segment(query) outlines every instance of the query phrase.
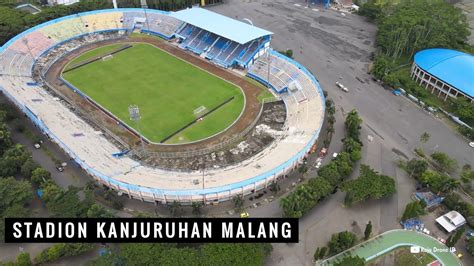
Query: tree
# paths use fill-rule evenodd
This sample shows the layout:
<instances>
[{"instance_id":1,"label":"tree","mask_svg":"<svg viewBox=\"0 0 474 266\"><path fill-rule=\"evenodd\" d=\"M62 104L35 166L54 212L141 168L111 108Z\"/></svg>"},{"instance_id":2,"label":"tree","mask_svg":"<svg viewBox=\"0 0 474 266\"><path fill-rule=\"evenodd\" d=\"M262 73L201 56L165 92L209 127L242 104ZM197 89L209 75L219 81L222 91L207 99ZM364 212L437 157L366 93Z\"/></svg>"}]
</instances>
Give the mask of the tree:
<instances>
[{"instance_id":1,"label":"tree","mask_svg":"<svg viewBox=\"0 0 474 266\"><path fill-rule=\"evenodd\" d=\"M348 137L343 140L343 148L345 152L351 153L356 150L360 151L362 147L361 143L354 139L350 137Z\"/></svg>"},{"instance_id":2,"label":"tree","mask_svg":"<svg viewBox=\"0 0 474 266\"><path fill-rule=\"evenodd\" d=\"M446 242L446 245L449 247L454 247L463 234L466 228L462 227L455 232L455 234L451 235Z\"/></svg>"},{"instance_id":3,"label":"tree","mask_svg":"<svg viewBox=\"0 0 474 266\"><path fill-rule=\"evenodd\" d=\"M468 250L470 255L474 256L474 237L471 237L467 242L467 250Z\"/></svg>"},{"instance_id":4,"label":"tree","mask_svg":"<svg viewBox=\"0 0 474 266\"><path fill-rule=\"evenodd\" d=\"M237 212L241 212L243 209L244 204L244 200L243 196L239 194L239 195L234 196L233 198L234 208Z\"/></svg>"},{"instance_id":5,"label":"tree","mask_svg":"<svg viewBox=\"0 0 474 266\"><path fill-rule=\"evenodd\" d=\"M419 160L414 158L409 161L408 162L406 168L407 168L407 172L409 172L411 177L412 176L416 178L414 179L419 179L424 172L428 169L428 163L424 160Z\"/></svg>"},{"instance_id":6,"label":"tree","mask_svg":"<svg viewBox=\"0 0 474 266\"><path fill-rule=\"evenodd\" d=\"M439 170L444 171L450 173L454 172L457 168L457 162L446 154L441 152L433 152L435 153L431 154L431 158L436 162L439 169Z\"/></svg>"},{"instance_id":7,"label":"tree","mask_svg":"<svg viewBox=\"0 0 474 266\"><path fill-rule=\"evenodd\" d=\"M420 137L420 141L424 144L426 144L430 138L430 134L426 132L423 132Z\"/></svg>"},{"instance_id":8,"label":"tree","mask_svg":"<svg viewBox=\"0 0 474 266\"><path fill-rule=\"evenodd\" d=\"M3 238L4 232L4 218L11 217L21 218L19 217L28 217L30 213L30 209L24 206L29 203L33 197L33 193L31 185L28 181L18 181L11 177L6 178L0 178L0 238Z\"/></svg>"},{"instance_id":9,"label":"tree","mask_svg":"<svg viewBox=\"0 0 474 266\"><path fill-rule=\"evenodd\" d=\"M364 233L364 240L368 240L372 232L372 226L371 221L369 221L366 226Z\"/></svg>"},{"instance_id":10,"label":"tree","mask_svg":"<svg viewBox=\"0 0 474 266\"><path fill-rule=\"evenodd\" d=\"M114 218L114 215L109 211L96 203L95 203L91 205L91 207L87 210L87 214L86 214L88 218Z\"/></svg>"},{"instance_id":11,"label":"tree","mask_svg":"<svg viewBox=\"0 0 474 266\"><path fill-rule=\"evenodd\" d=\"M377 44L380 46L382 53L392 58L398 58L405 55L410 59L415 52L426 48L435 47L442 47L456 49L460 49L466 45L467 38L469 35L469 30L466 17L461 10L441 0L420 0L416 1L404 1L403 4L393 5L393 11L388 15L378 19L378 23Z\"/></svg>"},{"instance_id":12,"label":"tree","mask_svg":"<svg viewBox=\"0 0 474 266\"><path fill-rule=\"evenodd\" d=\"M365 261L364 259L357 256L346 256L340 261L338 261L333 264L335 266L348 266L346 265L355 266L365 266Z\"/></svg>"},{"instance_id":13,"label":"tree","mask_svg":"<svg viewBox=\"0 0 474 266\"><path fill-rule=\"evenodd\" d=\"M201 209L203 206L203 202L193 202L192 205L192 211L193 215L197 215L196 216L201 214Z\"/></svg>"},{"instance_id":14,"label":"tree","mask_svg":"<svg viewBox=\"0 0 474 266\"><path fill-rule=\"evenodd\" d=\"M31 176L31 182L34 184L39 186L41 184L48 181L51 177L51 173L43 168L39 167L32 171Z\"/></svg>"},{"instance_id":15,"label":"tree","mask_svg":"<svg viewBox=\"0 0 474 266\"><path fill-rule=\"evenodd\" d=\"M366 165L361 165L360 174L358 178L354 180L350 180L343 183L342 190L346 192L351 198L351 200L346 199L347 202L354 203L365 200L370 199L378 199L390 196L396 192L395 183L394 179L388 176L378 174L378 173Z\"/></svg>"},{"instance_id":16,"label":"tree","mask_svg":"<svg viewBox=\"0 0 474 266\"><path fill-rule=\"evenodd\" d=\"M286 217L300 218L320 201L330 194L333 188L329 182L323 178L319 177L315 177L317 178L310 179L307 183L299 185L294 191L285 197L280 200L280 205L283 211L283 215Z\"/></svg>"},{"instance_id":17,"label":"tree","mask_svg":"<svg viewBox=\"0 0 474 266\"><path fill-rule=\"evenodd\" d=\"M87 215L87 210L91 207L84 205L79 198L78 193L80 190L79 188L71 186L66 190L62 189L52 182L48 182L43 187L43 195L42 197L45 203L47 208L54 217L64 217L66 218L83 217Z\"/></svg>"},{"instance_id":18,"label":"tree","mask_svg":"<svg viewBox=\"0 0 474 266\"><path fill-rule=\"evenodd\" d=\"M180 214L181 210L181 204L180 202L175 200L171 205L169 205L170 212L172 216L178 216Z\"/></svg>"},{"instance_id":19,"label":"tree","mask_svg":"<svg viewBox=\"0 0 474 266\"><path fill-rule=\"evenodd\" d=\"M435 193L439 194L443 193L447 193L453 190L459 185L459 181L449 177L450 176L443 175L433 171L427 170L421 176L419 180L422 185L428 187Z\"/></svg>"},{"instance_id":20,"label":"tree","mask_svg":"<svg viewBox=\"0 0 474 266\"><path fill-rule=\"evenodd\" d=\"M356 110L353 110L347 115L345 123L347 134L347 136L355 140L356 141L360 142L360 137L359 139L362 120L359 116Z\"/></svg>"},{"instance_id":21,"label":"tree","mask_svg":"<svg viewBox=\"0 0 474 266\"><path fill-rule=\"evenodd\" d=\"M31 178L32 174L33 171L39 167L39 166L33 159L29 158L23 163L23 164L21 167L21 174L24 178L29 179Z\"/></svg>"},{"instance_id":22,"label":"tree","mask_svg":"<svg viewBox=\"0 0 474 266\"><path fill-rule=\"evenodd\" d=\"M426 209L426 203L422 200L418 201L411 202L407 204L401 219L402 222L408 220L408 219L417 218L421 216L426 214L425 207Z\"/></svg>"},{"instance_id":23,"label":"tree","mask_svg":"<svg viewBox=\"0 0 474 266\"><path fill-rule=\"evenodd\" d=\"M321 167L318 171L318 175L326 180L334 187L338 185L342 180L342 178L338 170L337 164L333 161L328 164Z\"/></svg>"},{"instance_id":24,"label":"tree","mask_svg":"<svg viewBox=\"0 0 474 266\"><path fill-rule=\"evenodd\" d=\"M20 172L22 166L31 156L29 152L25 150L23 146L19 144L14 145L5 151L5 152L0 159L0 176L13 176Z\"/></svg>"},{"instance_id":25,"label":"tree","mask_svg":"<svg viewBox=\"0 0 474 266\"><path fill-rule=\"evenodd\" d=\"M352 233L347 231L343 231L332 235L331 239L328 244L329 249L329 253L332 255L340 253L351 247L355 244L357 238L355 234Z\"/></svg>"},{"instance_id":26,"label":"tree","mask_svg":"<svg viewBox=\"0 0 474 266\"><path fill-rule=\"evenodd\" d=\"M10 131L7 125L4 121L5 121L6 114L4 111L0 111L0 155L4 153L7 149L11 147L12 143L13 143L11 139ZM0 39L1 37L1 29L0 31ZM1 7L0 9L0 15L1 13Z\"/></svg>"},{"instance_id":27,"label":"tree","mask_svg":"<svg viewBox=\"0 0 474 266\"><path fill-rule=\"evenodd\" d=\"M430 134L426 132L423 132L420 136L420 141L423 145L427 143L430 138ZM424 147L423 150L424 152Z\"/></svg>"},{"instance_id":28,"label":"tree","mask_svg":"<svg viewBox=\"0 0 474 266\"><path fill-rule=\"evenodd\" d=\"M21 266L27 266L32 265L30 255L28 252L21 252L18 256L16 261L16 265Z\"/></svg>"}]
</instances>

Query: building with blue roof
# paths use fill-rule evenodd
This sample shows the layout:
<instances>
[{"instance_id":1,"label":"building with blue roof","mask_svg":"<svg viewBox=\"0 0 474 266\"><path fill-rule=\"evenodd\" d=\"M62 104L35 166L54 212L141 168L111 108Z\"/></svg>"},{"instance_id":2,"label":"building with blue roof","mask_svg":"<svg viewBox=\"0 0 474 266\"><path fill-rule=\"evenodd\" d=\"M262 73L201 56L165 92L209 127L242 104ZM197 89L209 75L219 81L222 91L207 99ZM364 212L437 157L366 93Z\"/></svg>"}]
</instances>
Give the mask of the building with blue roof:
<instances>
[{"instance_id":1,"label":"building with blue roof","mask_svg":"<svg viewBox=\"0 0 474 266\"><path fill-rule=\"evenodd\" d=\"M419 84L424 87L432 93L445 100L449 97L455 98L460 97L464 97L468 99L472 102L474 101L474 56L459 51L447 49L435 48L421 51L416 54L414 58L414 62L411 69L411 77Z\"/></svg>"},{"instance_id":2,"label":"building with blue roof","mask_svg":"<svg viewBox=\"0 0 474 266\"><path fill-rule=\"evenodd\" d=\"M270 37L273 33L255 26L224 16L202 8L195 7L171 13L170 16L183 22L183 25L175 34L180 43L179 47L190 51L219 65L224 67L239 66L245 69L260 56L266 53L270 47Z\"/></svg>"}]
</instances>

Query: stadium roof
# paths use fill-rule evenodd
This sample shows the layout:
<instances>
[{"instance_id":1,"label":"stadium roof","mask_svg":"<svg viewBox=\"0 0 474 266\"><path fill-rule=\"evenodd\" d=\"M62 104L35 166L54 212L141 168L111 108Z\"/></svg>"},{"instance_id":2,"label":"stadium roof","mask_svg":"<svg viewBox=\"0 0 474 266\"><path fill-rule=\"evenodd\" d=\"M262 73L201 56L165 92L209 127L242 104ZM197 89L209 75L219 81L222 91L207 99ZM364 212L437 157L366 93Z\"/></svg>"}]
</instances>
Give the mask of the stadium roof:
<instances>
[{"instance_id":1,"label":"stadium roof","mask_svg":"<svg viewBox=\"0 0 474 266\"><path fill-rule=\"evenodd\" d=\"M202 8L189 8L191 9L186 9L176 12L171 13L170 16L174 17L180 20L220 36L222 36L230 40L243 44L253 40L264 36L273 34L273 33L237 20L215 13Z\"/></svg>"},{"instance_id":2,"label":"stadium roof","mask_svg":"<svg viewBox=\"0 0 474 266\"><path fill-rule=\"evenodd\" d=\"M452 86L471 97L474 97L474 56L469 54L453 50L436 48L434 49L429 49L418 52L414 58L415 63L421 68L436 77Z\"/></svg>"}]
</instances>

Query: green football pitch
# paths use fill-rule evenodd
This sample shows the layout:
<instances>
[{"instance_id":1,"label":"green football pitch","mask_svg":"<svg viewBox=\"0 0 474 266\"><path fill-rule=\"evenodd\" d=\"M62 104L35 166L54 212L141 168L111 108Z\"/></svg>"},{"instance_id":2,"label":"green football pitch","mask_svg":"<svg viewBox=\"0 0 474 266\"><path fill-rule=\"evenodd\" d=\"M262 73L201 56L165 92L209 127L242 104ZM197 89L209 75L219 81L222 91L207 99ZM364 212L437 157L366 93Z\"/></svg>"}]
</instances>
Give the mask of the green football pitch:
<instances>
[{"instance_id":1,"label":"green football pitch","mask_svg":"<svg viewBox=\"0 0 474 266\"><path fill-rule=\"evenodd\" d=\"M238 118L244 107L245 99L242 91L238 87L191 64L175 57L153 46L146 44L133 44L133 47L115 54L109 59L96 61L73 70L63 73L63 78L130 126L137 129L135 123L129 119L128 107L135 104L139 107L141 116L140 125L140 133L150 141L159 142L177 131L204 113L218 106L230 98L235 97L231 101L223 105L205 117L202 121L196 122L165 142L166 143L181 143L199 140L220 132L229 126ZM93 50L81 55L70 63L76 63L92 57L104 54L119 47L115 44ZM201 109L206 109L201 112L195 112Z\"/></svg>"}]
</instances>

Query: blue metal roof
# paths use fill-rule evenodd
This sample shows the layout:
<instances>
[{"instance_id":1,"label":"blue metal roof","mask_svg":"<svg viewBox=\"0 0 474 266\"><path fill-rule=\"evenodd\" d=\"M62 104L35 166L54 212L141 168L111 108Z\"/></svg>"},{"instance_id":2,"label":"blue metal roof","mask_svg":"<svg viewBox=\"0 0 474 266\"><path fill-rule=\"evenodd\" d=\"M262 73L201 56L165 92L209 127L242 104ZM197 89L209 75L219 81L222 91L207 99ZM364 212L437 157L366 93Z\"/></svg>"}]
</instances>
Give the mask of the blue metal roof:
<instances>
[{"instance_id":1,"label":"blue metal roof","mask_svg":"<svg viewBox=\"0 0 474 266\"><path fill-rule=\"evenodd\" d=\"M433 49L427 49L417 53L414 58L414 62L421 68L427 72L452 86L471 97L474 97L474 56L458 51L447 49L435 48Z\"/></svg>"},{"instance_id":2,"label":"blue metal roof","mask_svg":"<svg viewBox=\"0 0 474 266\"><path fill-rule=\"evenodd\" d=\"M272 34L274 33L268 31L248 24L201 8L190 8L171 13L170 16L174 17L182 21L231 40L241 44L244 44L255 39Z\"/></svg>"}]
</instances>

